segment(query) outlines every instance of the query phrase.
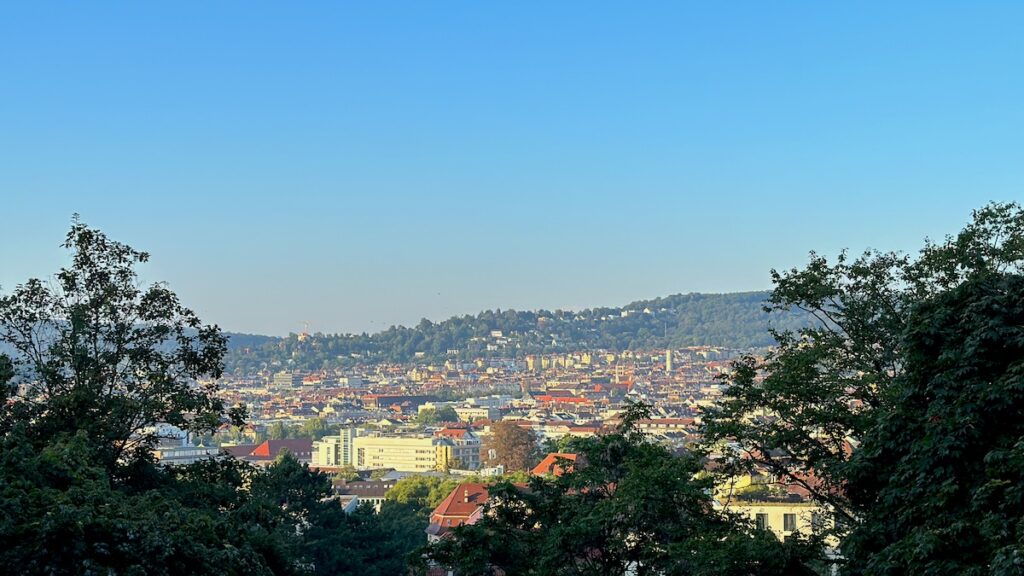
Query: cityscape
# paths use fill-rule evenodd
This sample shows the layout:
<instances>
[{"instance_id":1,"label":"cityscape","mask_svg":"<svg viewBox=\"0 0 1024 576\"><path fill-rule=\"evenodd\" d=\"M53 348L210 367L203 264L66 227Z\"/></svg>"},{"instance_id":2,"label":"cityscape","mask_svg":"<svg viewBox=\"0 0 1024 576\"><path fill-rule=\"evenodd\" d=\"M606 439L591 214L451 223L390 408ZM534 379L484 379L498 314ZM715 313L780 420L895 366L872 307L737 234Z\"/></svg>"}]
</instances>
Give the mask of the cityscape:
<instances>
[{"instance_id":1,"label":"cityscape","mask_svg":"<svg viewBox=\"0 0 1024 576\"><path fill-rule=\"evenodd\" d=\"M1024 576L1024 28L1024 4L995 0L970 3L559 3L268 2L58 4L44 1L4 5L0 19L0 505L0 576Z\"/></svg>"}]
</instances>

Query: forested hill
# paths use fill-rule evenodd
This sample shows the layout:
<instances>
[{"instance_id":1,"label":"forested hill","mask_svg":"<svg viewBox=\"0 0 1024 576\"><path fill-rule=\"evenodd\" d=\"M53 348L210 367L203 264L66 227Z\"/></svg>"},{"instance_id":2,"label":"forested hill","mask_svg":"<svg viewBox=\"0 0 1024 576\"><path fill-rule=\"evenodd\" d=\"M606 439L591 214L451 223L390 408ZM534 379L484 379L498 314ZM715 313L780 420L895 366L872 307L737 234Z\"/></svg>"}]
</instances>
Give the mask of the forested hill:
<instances>
[{"instance_id":1,"label":"forested hill","mask_svg":"<svg viewBox=\"0 0 1024 576\"><path fill-rule=\"evenodd\" d=\"M361 362L436 360L447 358L520 357L527 354L600 349L615 350L712 345L734 348L750 348L772 345L768 327L793 328L801 325L803 317L795 314L769 316L762 309L767 292L745 292L725 294L682 294L632 303L620 308L596 308L579 311L532 311L498 310L452 318L436 323L424 319L414 327L392 327L385 331L370 335L293 334L284 338L239 334L231 334L227 370L237 373L276 367L304 370L329 368Z\"/></svg>"}]
</instances>

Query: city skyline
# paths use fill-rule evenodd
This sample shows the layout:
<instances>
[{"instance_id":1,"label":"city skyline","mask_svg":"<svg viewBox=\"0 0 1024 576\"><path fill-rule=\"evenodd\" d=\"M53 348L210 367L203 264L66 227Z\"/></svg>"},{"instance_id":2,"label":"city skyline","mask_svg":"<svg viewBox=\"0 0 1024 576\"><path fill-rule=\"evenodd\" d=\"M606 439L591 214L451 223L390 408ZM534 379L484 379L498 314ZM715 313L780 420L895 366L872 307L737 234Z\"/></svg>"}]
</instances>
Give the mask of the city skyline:
<instances>
[{"instance_id":1,"label":"city skyline","mask_svg":"<svg viewBox=\"0 0 1024 576\"><path fill-rule=\"evenodd\" d=\"M811 248L832 256L840 249L895 248L914 253L924 240L955 232L986 202L1020 199L1024 172L1021 29L1024 8L1010 2L954 7L920 3L843 6L664 6L627 10L589 4L495 6L460 5L444 11L413 5L277 7L226 2L200 8L133 6L50 7L39 4L10 6L0 24L0 67L8 87L0 93L0 179L6 218L0 233L0 292L32 277L47 277L68 261L59 244L75 211L90 225L153 256L142 270L146 281L166 281L203 319L233 331L277 335L301 331L370 332L489 309L580 309L690 292L737 292L770 288L769 269L800 266Z\"/></svg>"}]
</instances>

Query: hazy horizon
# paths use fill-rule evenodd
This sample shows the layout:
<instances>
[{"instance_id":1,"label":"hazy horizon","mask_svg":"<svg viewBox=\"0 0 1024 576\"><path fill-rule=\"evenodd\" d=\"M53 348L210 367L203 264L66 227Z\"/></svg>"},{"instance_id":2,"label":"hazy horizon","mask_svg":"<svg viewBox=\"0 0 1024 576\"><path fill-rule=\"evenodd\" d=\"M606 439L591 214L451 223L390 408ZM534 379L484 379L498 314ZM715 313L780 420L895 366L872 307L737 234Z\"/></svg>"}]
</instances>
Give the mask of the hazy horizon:
<instances>
[{"instance_id":1,"label":"hazy horizon","mask_svg":"<svg viewBox=\"0 0 1024 576\"><path fill-rule=\"evenodd\" d=\"M143 280L167 282L202 319L234 332L280 335L303 330L362 333L493 309L574 309L609 306L678 293L723 293L769 289L769 269L802 265L809 251L917 250L925 239L956 232L986 202L1024 199L1024 74L1024 5L1005 3L947 6L928 3L600 6L591 3L437 6L399 3L285 6L229 2L201 6L16 4L0 20L0 126L0 187L5 221L0 230L0 292L32 277L47 277L68 261L59 247L74 212L112 238L152 253Z\"/></svg>"},{"instance_id":2,"label":"hazy horizon","mask_svg":"<svg viewBox=\"0 0 1024 576\"><path fill-rule=\"evenodd\" d=\"M581 307L565 308L538 307L532 308L519 308L505 307L484 309L437 318L422 317L410 322L402 322L364 331L335 331L318 329L312 322L309 327L309 334L321 333L326 334L352 334L357 335L365 333L370 335L396 327L414 327L424 319L438 323L454 318L460 318L466 316L476 316L481 313L491 311L537 312L541 310L551 312L560 311L576 313L599 308L622 308L634 303L653 300L671 296L697 294L708 296L743 294L766 292L762 290L744 291L740 290L732 292L696 292L668 294L637 299L615 304L601 304ZM225 332L257 336L284 337L300 334L306 329L304 325L284 333L274 334L247 332L229 329L231 327L219 326Z\"/></svg>"}]
</instances>

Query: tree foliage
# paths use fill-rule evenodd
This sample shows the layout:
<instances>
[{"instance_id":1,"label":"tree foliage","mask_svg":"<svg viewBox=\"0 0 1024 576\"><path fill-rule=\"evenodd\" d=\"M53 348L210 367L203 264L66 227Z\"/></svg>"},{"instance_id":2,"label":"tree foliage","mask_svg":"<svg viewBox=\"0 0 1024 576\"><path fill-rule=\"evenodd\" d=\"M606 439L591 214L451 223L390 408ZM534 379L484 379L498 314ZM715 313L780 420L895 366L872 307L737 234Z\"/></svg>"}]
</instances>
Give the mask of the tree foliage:
<instances>
[{"instance_id":1,"label":"tree foliage","mask_svg":"<svg viewBox=\"0 0 1024 576\"><path fill-rule=\"evenodd\" d=\"M417 510L424 511L428 514L459 484L460 480L453 477L448 477L417 475L412 475L398 481L386 494L387 499L398 503L411 505Z\"/></svg>"},{"instance_id":2,"label":"tree foliage","mask_svg":"<svg viewBox=\"0 0 1024 576\"><path fill-rule=\"evenodd\" d=\"M444 361L450 359L469 360L482 357L515 358L530 354L572 352L586 349L621 350L713 345L740 349L769 346L772 342L769 327L793 329L806 323L802 315L786 312L766 315L761 311L767 295L764 291L727 294L682 294L631 303L622 307L593 308L580 311L556 310L519 311L511 310L488 310L478 314L453 317L441 322L422 321L415 327L396 326L375 334L313 334L300 338L297 333L284 338L239 334L231 335L227 366L230 372L247 373L278 367L306 370L337 368L368 362ZM500 341L491 337L491 331L501 331L504 336Z\"/></svg>"},{"instance_id":3,"label":"tree foliage","mask_svg":"<svg viewBox=\"0 0 1024 576\"><path fill-rule=\"evenodd\" d=\"M75 220L64 245L72 252L72 264L59 272L53 285L32 279L0 299L0 339L13 353L0 358L0 568L30 574L401 574L407 552L422 544L423 532L398 531L394 516L379 517L366 509L347 516L332 495L331 479L286 455L263 470L225 456L185 466L157 466L150 451L158 438L154 425L171 424L193 432L208 432L227 419L241 425L241 412L226 409L215 394L225 342L217 326L205 326L162 284L139 289L135 269L148 255L109 239Z\"/></svg>"},{"instance_id":4,"label":"tree foliage","mask_svg":"<svg viewBox=\"0 0 1024 576\"><path fill-rule=\"evenodd\" d=\"M439 408L427 408L419 411L414 419L414 423L424 426L431 426L446 422L459 422L460 420L454 408L450 406L443 406Z\"/></svg>"},{"instance_id":5,"label":"tree foliage","mask_svg":"<svg viewBox=\"0 0 1024 576\"><path fill-rule=\"evenodd\" d=\"M490 466L503 465L506 471L510 472L530 470L539 460L539 446L535 433L531 430L523 428L511 421L498 421L491 426L490 435L486 437L484 447L488 455L486 460Z\"/></svg>"},{"instance_id":6,"label":"tree foliage","mask_svg":"<svg viewBox=\"0 0 1024 576\"><path fill-rule=\"evenodd\" d=\"M1024 276L981 271L958 286L916 305L910 315L904 339L901 371L891 384L891 403L865 433L862 446L852 455L846 486L847 496L864 515L843 546L851 574L889 575L894 574L942 575L1021 574L1024 546L1024 422L1019 416L1024 412Z\"/></svg>"},{"instance_id":7,"label":"tree foliage","mask_svg":"<svg viewBox=\"0 0 1024 576\"><path fill-rule=\"evenodd\" d=\"M974 212L972 220L961 232L938 243L928 242L915 259L901 253L869 251L854 259L842 252L833 262L813 252L806 268L772 273L774 286L766 310L775 312L799 309L814 320L811 325L796 331L775 331L777 346L761 360L750 356L736 364L724 400L704 414L703 434L707 442L725 455L723 462L766 468L781 478L801 484L821 501L830 505L843 520L841 527L853 524L866 511L848 498L845 487L854 448L881 417L894 407L893 381L905 370L904 340L915 305L952 289L975 275L992 272L1020 272L1024 257L1024 212L1017 204L992 204Z\"/></svg>"},{"instance_id":8,"label":"tree foliage","mask_svg":"<svg viewBox=\"0 0 1024 576\"><path fill-rule=\"evenodd\" d=\"M707 574L786 575L812 574L818 547L797 537L781 544L770 532L753 530L749 525L713 510L710 494L710 480L701 475L702 463L698 456L673 457L665 448L647 441L634 423L647 415L646 406L636 405L628 411L620 429L614 433L575 441L572 447L579 453L574 468L558 477L532 477L527 487L501 482L489 488L489 500L482 518L475 524L461 526L426 550L426 560L452 569L461 576L498 574L607 576L628 574L701 575Z\"/></svg>"},{"instance_id":9,"label":"tree foliage","mask_svg":"<svg viewBox=\"0 0 1024 576\"><path fill-rule=\"evenodd\" d=\"M840 517L837 532L849 574L1020 574L1021 533L1022 432L1018 423L1021 407L1021 307L1024 300L1024 209L1012 204L992 204L974 212L972 220L961 232L940 242L928 242L916 257L873 251L851 260L843 253L833 263L814 254L806 268L775 274L770 308L800 308L816 320L813 325L797 332L777 332L778 347L762 360L748 358L737 364L723 402L703 415L703 431L708 444L722 456L723 471L764 467L786 481L801 483Z\"/></svg>"},{"instance_id":10,"label":"tree foliage","mask_svg":"<svg viewBox=\"0 0 1024 576\"><path fill-rule=\"evenodd\" d=\"M162 283L140 289L134 266L147 261L149 255L112 240L75 219L63 245L72 252L72 264L58 272L52 284L34 279L16 287L11 295L0 297L0 339L13 349L17 372L29 389L17 406L19 418L32 420L33 425L25 430L29 440L37 444L69 430L80 431L93 443L109 472L116 466L146 458L157 436L149 427L158 422L197 432L209 431L219 423L226 409L215 394L227 341L216 326L205 325Z\"/></svg>"}]
</instances>

